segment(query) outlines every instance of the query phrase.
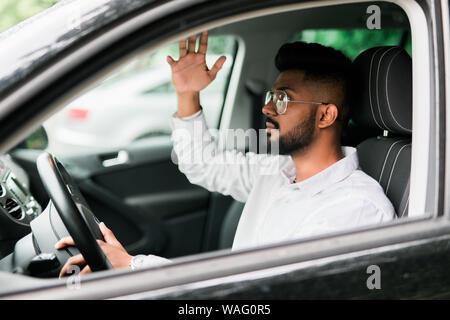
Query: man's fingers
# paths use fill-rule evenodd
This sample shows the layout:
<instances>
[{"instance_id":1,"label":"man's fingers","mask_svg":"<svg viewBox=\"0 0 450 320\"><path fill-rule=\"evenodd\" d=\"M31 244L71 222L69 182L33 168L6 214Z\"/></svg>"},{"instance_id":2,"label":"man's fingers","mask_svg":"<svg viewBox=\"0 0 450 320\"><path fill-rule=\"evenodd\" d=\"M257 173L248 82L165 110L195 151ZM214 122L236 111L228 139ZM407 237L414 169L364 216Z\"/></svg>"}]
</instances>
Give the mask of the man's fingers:
<instances>
[{"instance_id":1,"label":"man's fingers","mask_svg":"<svg viewBox=\"0 0 450 320\"><path fill-rule=\"evenodd\" d=\"M187 39L182 39L179 44L179 50L180 58L185 56L186 54L186 43Z\"/></svg>"},{"instance_id":2,"label":"man's fingers","mask_svg":"<svg viewBox=\"0 0 450 320\"><path fill-rule=\"evenodd\" d=\"M175 61L171 56L167 56L167 61L170 66L172 66L175 62Z\"/></svg>"},{"instance_id":3,"label":"man's fingers","mask_svg":"<svg viewBox=\"0 0 450 320\"><path fill-rule=\"evenodd\" d=\"M182 39L179 44L180 50L180 58L185 56L188 53L195 53L197 39L198 35L195 35L191 36L186 39ZM198 53L206 54L207 46L208 35L208 31L205 31L201 33L200 37L200 41ZM168 56L167 60L170 65L171 65L175 62L170 56L170 61Z\"/></svg>"},{"instance_id":4,"label":"man's fingers","mask_svg":"<svg viewBox=\"0 0 450 320\"><path fill-rule=\"evenodd\" d=\"M199 48L198 53L205 54L206 54L207 50L208 35L208 31L205 31L201 33Z\"/></svg>"},{"instance_id":5,"label":"man's fingers","mask_svg":"<svg viewBox=\"0 0 450 320\"><path fill-rule=\"evenodd\" d=\"M72 257L68 259L66 263L61 270L59 276L60 277L64 276L67 272L71 265L81 265L85 264L85 260L81 253L77 255Z\"/></svg>"},{"instance_id":6,"label":"man's fingers","mask_svg":"<svg viewBox=\"0 0 450 320\"><path fill-rule=\"evenodd\" d=\"M75 246L75 244L73 238L69 236L70 237L65 237L59 240L55 245L55 249L60 249L67 246Z\"/></svg>"},{"instance_id":7,"label":"man's fingers","mask_svg":"<svg viewBox=\"0 0 450 320\"><path fill-rule=\"evenodd\" d=\"M188 38L188 52L191 53L195 53L195 51L197 35L195 35Z\"/></svg>"},{"instance_id":8,"label":"man's fingers","mask_svg":"<svg viewBox=\"0 0 450 320\"><path fill-rule=\"evenodd\" d=\"M112 231L108 228L106 226L102 221L99 225L100 230L105 240L105 242L116 245L120 245L120 243L115 236Z\"/></svg>"},{"instance_id":9,"label":"man's fingers","mask_svg":"<svg viewBox=\"0 0 450 320\"><path fill-rule=\"evenodd\" d=\"M81 274L85 274L92 273L92 272L89 266L87 264L82 270L80 273Z\"/></svg>"},{"instance_id":10,"label":"man's fingers","mask_svg":"<svg viewBox=\"0 0 450 320\"><path fill-rule=\"evenodd\" d=\"M103 251L103 246L107 244L103 241L101 240L96 239L98 240L96 240L100 248L102 248Z\"/></svg>"},{"instance_id":11,"label":"man's fingers","mask_svg":"<svg viewBox=\"0 0 450 320\"><path fill-rule=\"evenodd\" d=\"M218 71L221 69L226 60L226 58L225 56L221 56L215 63L209 72L211 79L215 79L216 76Z\"/></svg>"}]
</instances>

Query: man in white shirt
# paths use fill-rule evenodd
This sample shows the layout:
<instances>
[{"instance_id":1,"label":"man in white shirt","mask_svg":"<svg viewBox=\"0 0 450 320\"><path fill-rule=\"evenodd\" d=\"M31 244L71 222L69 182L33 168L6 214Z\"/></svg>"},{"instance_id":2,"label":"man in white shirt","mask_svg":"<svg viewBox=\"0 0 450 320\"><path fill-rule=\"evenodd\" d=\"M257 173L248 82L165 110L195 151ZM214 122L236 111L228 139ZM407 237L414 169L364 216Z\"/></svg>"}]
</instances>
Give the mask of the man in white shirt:
<instances>
[{"instance_id":1,"label":"man in white shirt","mask_svg":"<svg viewBox=\"0 0 450 320\"><path fill-rule=\"evenodd\" d=\"M225 57L220 57L209 71L206 64L207 32L202 32L199 48L195 53L196 35L180 42L180 59L176 61L170 57L166 58L172 69L172 80L177 92L178 110L172 119L174 148L179 168L192 183L200 185L211 191L220 192L246 204L240 218L233 244L233 250L342 231L392 220L395 216L394 208L377 182L358 168L358 160L355 148L340 146L341 134L349 113L346 96L346 80L351 61L340 52L328 47L300 42L282 45L274 61L280 74L266 98L262 111L267 116L266 129L270 144L279 146L279 155L248 153L244 154L235 150L219 150L214 139L208 132L198 93L211 83L225 62ZM140 265L150 265L169 261L155 256L133 258L123 248L108 228L100 224L106 240L100 245L113 266L117 268ZM65 273L69 265L84 263L82 255L70 258L60 273ZM56 249L75 244L70 237L57 242ZM82 273L90 272L87 266Z\"/></svg>"}]
</instances>

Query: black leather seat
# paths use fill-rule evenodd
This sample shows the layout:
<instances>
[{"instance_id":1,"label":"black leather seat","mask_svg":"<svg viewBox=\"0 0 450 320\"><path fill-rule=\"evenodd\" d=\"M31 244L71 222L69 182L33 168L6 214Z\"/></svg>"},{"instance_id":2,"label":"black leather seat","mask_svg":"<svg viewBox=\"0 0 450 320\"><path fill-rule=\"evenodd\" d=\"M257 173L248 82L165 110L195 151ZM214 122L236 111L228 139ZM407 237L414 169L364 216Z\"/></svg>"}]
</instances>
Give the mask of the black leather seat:
<instances>
[{"instance_id":1,"label":"black leather seat","mask_svg":"<svg viewBox=\"0 0 450 320\"><path fill-rule=\"evenodd\" d=\"M352 106L352 118L357 125L368 133L384 131L384 134L369 138L363 141L357 146L360 168L380 183L386 194L393 204L398 217L407 217L409 200L409 187L411 160L412 106L412 72L411 59L407 52L399 47L375 47L362 52L354 61L352 65L350 88L350 102ZM219 242L219 248L228 248L232 246L235 233L244 204L236 201L230 207L223 221Z\"/></svg>"},{"instance_id":2,"label":"black leather seat","mask_svg":"<svg viewBox=\"0 0 450 320\"><path fill-rule=\"evenodd\" d=\"M412 110L412 68L411 59L407 52L400 47L375 47L362 52L353 62L350 92L350 102L352 106L352 118L358 125L371 130L376 129L384 130L384 135L366 139L357 146L359 162L361 169L378 181L393 204L398 217L405 217L408 213L411 158Z\"/></svg>"},{"instance_id":3,"label":"black leather seat","mask_svg":"<svg viewBox=\"0 0 450 320\"><path fill-rule=\"evenodd\" d=\"M224 218L221 229L219 239L219 249L227 248L231 248L233 243L234 238L240 217L242 213L245 203L240 202L236 201L233 201L228 210Z\"/></svg>"}]
</instances>

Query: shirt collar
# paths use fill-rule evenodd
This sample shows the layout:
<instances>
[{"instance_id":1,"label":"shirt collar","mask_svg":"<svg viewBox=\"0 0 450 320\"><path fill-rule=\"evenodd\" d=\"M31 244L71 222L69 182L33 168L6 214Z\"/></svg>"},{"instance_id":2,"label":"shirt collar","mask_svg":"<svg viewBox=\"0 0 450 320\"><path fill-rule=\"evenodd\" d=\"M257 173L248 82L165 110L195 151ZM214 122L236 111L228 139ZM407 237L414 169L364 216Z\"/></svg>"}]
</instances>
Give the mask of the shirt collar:
<instances>
[{"instance_id":1,"label":"shirt collar","mask_svg":"<svg viewBox=\"0 0 450 320\"><path fill-rule=\"evenodd\" d=\"M297 183L291 183L295 177L296 170L292 160L285 165L281 170L282 175L287 183L289 188L300 190L307 193L311 196L320 192L327 187L348 177L354 170L358 169L359 164L356 149L352 147L341 147L345 157L311 177Z\"/></svg>"}]
</instances>

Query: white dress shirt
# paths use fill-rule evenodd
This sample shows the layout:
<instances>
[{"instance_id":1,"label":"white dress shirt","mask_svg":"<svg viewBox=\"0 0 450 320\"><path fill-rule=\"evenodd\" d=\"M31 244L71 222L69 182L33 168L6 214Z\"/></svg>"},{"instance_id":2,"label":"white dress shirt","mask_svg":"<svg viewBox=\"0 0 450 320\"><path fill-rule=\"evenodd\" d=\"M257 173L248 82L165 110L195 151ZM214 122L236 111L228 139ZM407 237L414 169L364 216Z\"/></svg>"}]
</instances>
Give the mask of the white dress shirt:
<instances>
[{"instance_id":1,"label":"white dress shirt","mask_svg":"<svg viewBox=\"0 0 450 320\"><path fill-rule=\"evenodd\" d=\"M179 118L175 115L171 118L173 146L172 160L177 163L180 171L184 173L190 182L201 186L210 191L232 196L236 201L246 202L236 231L232 249L234 250L342 231L346 231L364 226L374 225L395 219L395 210L379 183L359 169L356 149L351 147L343 147L344 158L313 176L300 182L293 183L296 172L291 156L260 154L249 152L245 154L236 150L218 150L217 143L208 131L202 110L195 114L184 118ZM160 264L171 260L152 259L149 255L147 266Z\"/></svg>"},{"instance_id":2,"label":"white dress shirt","mask_svg":"<svg viewBox=\"0 0 450 320\"><path fill-rule=\"evenodd\" d=\"M245 154L236 150L218 150L216 142L208 131L202 110L191 116L180 119L175 114L172 120L174 150L180 171L184 173L190 182L201 186L209 190L232 196L236 200L246 203L237 228L233 244L233 250L307 237L322 234L353 229L364 226L377 224L395 219L395 210L379 183L359 169L356 149L351 147L342 147L345 157L312 177L297 183L292 183L295 177L295 167L290 156L259 154L249 152Z\"/></svg>"}]
</instances>

